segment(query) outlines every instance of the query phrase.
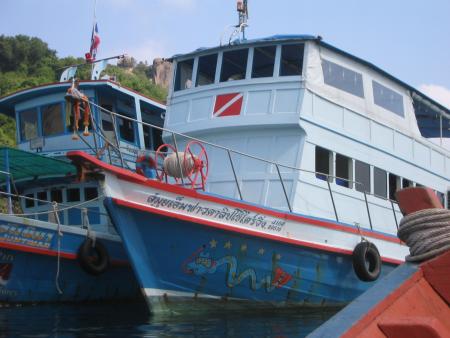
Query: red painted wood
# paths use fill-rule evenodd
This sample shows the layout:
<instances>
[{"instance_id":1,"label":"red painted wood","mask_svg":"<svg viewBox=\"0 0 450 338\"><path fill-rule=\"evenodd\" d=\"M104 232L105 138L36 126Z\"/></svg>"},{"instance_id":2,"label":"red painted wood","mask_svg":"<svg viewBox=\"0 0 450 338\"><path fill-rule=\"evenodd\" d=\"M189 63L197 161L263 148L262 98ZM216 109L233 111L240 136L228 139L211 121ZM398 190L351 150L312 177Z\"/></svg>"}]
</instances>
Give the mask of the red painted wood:
<instances>
[{"instance_id":1,"label":"red painted wood","mask_svg":"<svg viewBox=\"0 0 450 338\"><path fill-rule=\"evenodd\" d=\"M450 331L439 321L435 318L431 317L409 317L407 318L389 319L385 319L379 322L378 326L385 335L389 338L439 338L450 337Z\"/></svg>"},{"instance_id":2,"label":"red painted wood","mask_svg":"<svg viewBox=\"0 0 450 338\"><path fill-rule=\"evenodd\" d=\"M424 275L426 279L437 293L450 305L450 250L445 253L427 262L423 263L421 267L423 271Z\"/></svg>"},{"instance_id":3,"label":"red painted wood","mask_svg":"<svg viewBox=\"0 0 450 338\"><path fill-rule=\"evenodd\" d=\"M400 209L405 216L412 213L418 211L425 209L438 208L443 208L443 207L437 196L432 189L424 187L413 187L400 190L396 192L396 196Z\"/></svg>"},{"instance_id":4,"label":"red painted wood","mask_svg":"<svg viewBox=\"0 0 450 338\"><path fill-rule=\"evenodd\" d=\"M450 337L450 308L448 304L427 280L424 270L434 268L432 273L436 274L436 269L441 269L441 264L448 264L448 257L446 254L443 260L438 259L432 264L425 263L418 271L387 297L381 301L375 306L358 322L349 329L342 337L365 337L369 338L386 337L433 337L432 334L439 334L435 337ZM405 318L416 318L415 325L415 329L412 329L412 325L405 322ZM417 336L413 335L418 331L424 334ZM427 318L432 318L433 322L427 322ZM449 286L449 279L447 279L447 289ZM383 326L388 331L384 331Z\"/></svg>"},{"instance_id":5,"label":"red painted wood","mask_svg":"<svg viewBox=\"0 0 450 338\"><path fill-rule=\"evenodd\" d=\"M86 165L88 168L92 166L102 168L116 175L120 178L128 182L139 184L172 193L192 197L201 200L238 208L245 208L246 210L284 219L295 221L327 228L356 234L360 233L367 237L376 238L395 243L402 243L396 236L361 229L361 232L355 227L345 225L334 222L287 213L263 208L243 202L234 201L214 196L202 194L196 190L161 182L156 180L148 179L140 175L124 169L107 164L94 157L87 154L81 151L72 151L67 153L67 157L72 160L75 164L82 165Z\"/></svg>"}]
</instances>

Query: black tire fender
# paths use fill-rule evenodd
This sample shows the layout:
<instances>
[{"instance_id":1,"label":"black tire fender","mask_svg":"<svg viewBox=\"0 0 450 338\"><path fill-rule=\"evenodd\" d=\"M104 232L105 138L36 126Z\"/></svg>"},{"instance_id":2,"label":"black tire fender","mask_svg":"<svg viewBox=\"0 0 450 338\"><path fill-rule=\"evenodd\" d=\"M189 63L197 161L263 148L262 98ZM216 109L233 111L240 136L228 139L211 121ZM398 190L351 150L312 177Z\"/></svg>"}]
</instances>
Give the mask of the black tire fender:
<instances>
[{"instance_id":1,"label":"black tire fender","mask_svg":"<svg viewBox=\"0 0 450 338\"><path fill-rule=\"evenodd\" d=\"M107 251L104 245L98 240L95 241L95 247L92 238L87 238L80 246L78 250L77 258L80 265L87 273L97 276L105 272L109 266L109 256Z\"/></svg>"},{"instance_id":2,"label":"black tire fender","mask_svg":"<svg viewBox=\"0 0 450 338\"><path fill-rule=\"evenodd\" d=\"M366 241L362 241L354 248L352 258L353 262L353 266L355 273L360 280L365 282L369 282L377 280L381 272L381 258L379 252L377 248L373 243Z\"/></svg>"}]
</instances>

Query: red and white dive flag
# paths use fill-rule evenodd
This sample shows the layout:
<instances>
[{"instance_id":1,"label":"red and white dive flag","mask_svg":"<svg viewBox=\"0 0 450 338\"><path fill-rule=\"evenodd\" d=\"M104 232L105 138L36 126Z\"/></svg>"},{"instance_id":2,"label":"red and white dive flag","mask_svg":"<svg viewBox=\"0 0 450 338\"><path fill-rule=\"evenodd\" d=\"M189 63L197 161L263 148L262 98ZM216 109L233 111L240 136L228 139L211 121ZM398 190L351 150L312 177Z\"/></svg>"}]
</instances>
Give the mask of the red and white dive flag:
<instances>
[{"instance_id":1,"label":"red and white dive flag","mask_svg":"<svg viewBox=\"0 0 450 338\"><path fill-rule=\"evenodd\" d=\"M87 62L91 62L95 61L97 52L97 49L100 43L100 38L98 32L98 27L96 22L93 27L92 33L91 40L90 52L85 54L85 57Z\"/></svg>"},{"instance_id":2,"label":"red and white dive flag","mask_svg":"<svg viewBox=\"0 0 450 338\"><path fill-rule=\"evenodd\" d=\"M242 107L243 97L243 93L231 93L229 94L217 95L213 112L213 117L217 117L232 116L240 115Z\"/></svg>"}]
</instances>

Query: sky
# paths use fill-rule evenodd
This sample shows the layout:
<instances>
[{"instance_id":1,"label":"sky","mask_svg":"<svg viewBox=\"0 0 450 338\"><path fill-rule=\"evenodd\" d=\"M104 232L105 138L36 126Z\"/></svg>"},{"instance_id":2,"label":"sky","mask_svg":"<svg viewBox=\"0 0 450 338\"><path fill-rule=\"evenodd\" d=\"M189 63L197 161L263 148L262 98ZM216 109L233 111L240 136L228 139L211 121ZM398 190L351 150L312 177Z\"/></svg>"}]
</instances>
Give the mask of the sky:
<instances>
[{"instance_id":1,"label":"sky","mask_svg":"<svg viewBox=\"0 0 450 338\"><path fill-rule=\"evenodd\" d=\"M450 109L450 0L301 0L249 0L249 27L246 32L249 39L281 34L309 34L322 36L324 41L372 63L410 85L422 91ZM173 55L192 51L200 47L217 47L226 28L237 23L236 0L0 0L0 34L10 36L21 34L38 37L48 43L49 47L57 51L59 57L70 56L82 57L89 49L95 8L97 22L101 41L96 58L107 57L125 53L140 61L152 62L155 57L169 57Z\"/></svg>"}]
</instances>

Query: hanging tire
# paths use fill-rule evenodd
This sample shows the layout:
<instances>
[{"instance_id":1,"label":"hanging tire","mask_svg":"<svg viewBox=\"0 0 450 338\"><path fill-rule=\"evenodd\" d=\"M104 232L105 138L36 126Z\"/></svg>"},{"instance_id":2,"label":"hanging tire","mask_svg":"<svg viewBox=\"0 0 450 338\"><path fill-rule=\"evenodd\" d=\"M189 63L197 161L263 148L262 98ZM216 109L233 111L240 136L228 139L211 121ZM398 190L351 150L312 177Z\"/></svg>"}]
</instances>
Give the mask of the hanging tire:
<instances>
[{"instance_id":1,"label":"hanging tire","mask_svg":"<svg viewBox=\"0 0 450 338\"><path fill-rule=\"evenodd\" d=\"M101 274L105 272L109 265L109 257L107 251L105 247L100 241L96 240L95 242L95 246L93 246L93 239L87 238L79 247L77 256L80 266L88 273L96 276Z\"/></svg>"},{"instance_id":2,"label":"hanging tire","mask_svg":"<svg viewBox=\"0 0 450 338\"><path fill-rule=\"evenodd\" d=\"M355 273L361 281L368 282L377 280L381 272L381 258L378 250L374 244L370 242L364 241L356 246L353 252L352 259L353 257L353 266Z\"/></svg>"}]
</instances>

